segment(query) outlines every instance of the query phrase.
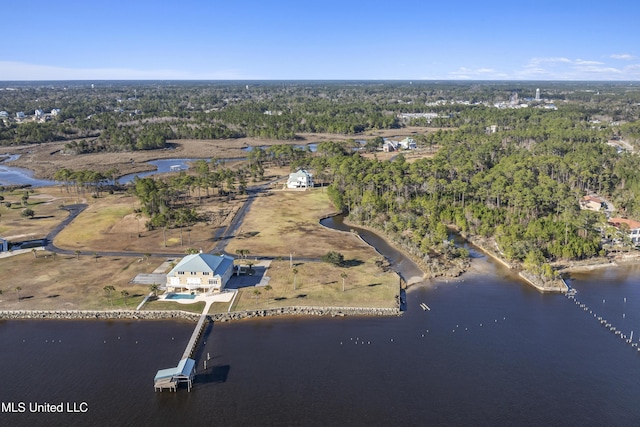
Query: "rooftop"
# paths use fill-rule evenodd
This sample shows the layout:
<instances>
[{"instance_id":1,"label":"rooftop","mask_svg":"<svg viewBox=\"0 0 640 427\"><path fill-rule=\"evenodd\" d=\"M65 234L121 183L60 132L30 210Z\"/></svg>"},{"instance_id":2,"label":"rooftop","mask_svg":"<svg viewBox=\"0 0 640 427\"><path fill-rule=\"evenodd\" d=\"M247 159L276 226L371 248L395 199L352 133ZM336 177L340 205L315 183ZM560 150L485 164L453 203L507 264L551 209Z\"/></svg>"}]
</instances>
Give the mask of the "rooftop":
<instances>
[{"instance_id":1,"label":"rooftop","mask_svg":"<svg viewBox=\"0 0 640 427\"><path fill-rule=\"evenodd\" d=\"M184 257L167 275L168 277L175 276L177 271L198 271L196 272L208 271L214 274L220 274L225 272L230 265L233 265L233 258L225 255L216 255L201 253L196 254L191 254Z\"/></svg>"}]
</instances>

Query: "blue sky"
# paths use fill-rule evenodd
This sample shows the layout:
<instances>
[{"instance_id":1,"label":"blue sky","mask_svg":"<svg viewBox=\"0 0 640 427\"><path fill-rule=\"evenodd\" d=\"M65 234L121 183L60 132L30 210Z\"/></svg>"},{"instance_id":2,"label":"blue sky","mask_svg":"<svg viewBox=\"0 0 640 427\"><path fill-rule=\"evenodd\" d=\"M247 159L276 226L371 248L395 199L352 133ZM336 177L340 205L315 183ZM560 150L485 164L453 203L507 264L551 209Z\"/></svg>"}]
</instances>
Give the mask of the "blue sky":
<instances>
[{"instance_id":1,"label":"blue sky","mask_svg":"<svg viewBox=\"0 0 640 427\"><path fill-rule=\"evenodd\" d=\"M9 1L2 7L3 44L0 50L0 80L189 79L388 79L410 80L431 79L516 80L640 80L640 1L622 0L604 4L570 0L512 0L458 1L406 0L402 2L333 0L299 2L275 0L270 1L116 0L99 2L56 0L31 0L27 2Z\"/></svg>"}]
</instances>

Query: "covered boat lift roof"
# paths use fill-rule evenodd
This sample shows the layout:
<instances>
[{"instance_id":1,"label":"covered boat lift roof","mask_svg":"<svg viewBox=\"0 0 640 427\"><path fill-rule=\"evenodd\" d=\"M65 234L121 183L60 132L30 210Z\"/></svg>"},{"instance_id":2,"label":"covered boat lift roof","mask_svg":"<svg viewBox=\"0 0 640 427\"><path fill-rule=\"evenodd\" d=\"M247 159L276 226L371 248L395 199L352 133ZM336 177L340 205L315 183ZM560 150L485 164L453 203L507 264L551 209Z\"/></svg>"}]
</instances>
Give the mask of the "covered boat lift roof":
<instances>
[{"instance_id":1,"label":"covered boat lift roof","mask_svg":"<svg viewBox=\"0 0 640 427\"><path fill-rule=\"evenodd\" d=\"M190 391L195 373L195 360L190 358L184 358L179 362L177 367L159 370L154 378L154 388L162 390L162 389L167 388L171 389L175 391L179 383L186 382L189 391Z\"/></svg>"}]
</instances>

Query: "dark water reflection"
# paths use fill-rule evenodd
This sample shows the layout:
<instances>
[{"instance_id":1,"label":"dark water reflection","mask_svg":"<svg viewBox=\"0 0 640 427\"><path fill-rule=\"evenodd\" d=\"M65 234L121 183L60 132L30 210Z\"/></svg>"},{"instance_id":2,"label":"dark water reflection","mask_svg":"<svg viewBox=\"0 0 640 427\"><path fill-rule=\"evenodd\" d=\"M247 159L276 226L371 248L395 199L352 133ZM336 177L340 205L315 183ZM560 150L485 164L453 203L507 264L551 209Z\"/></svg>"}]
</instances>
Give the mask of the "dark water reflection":
<instances>
[{"instance_id":1,"label":"dark water reflection","mask_svg":"<svg viewBox=\"0 0 640 427\"><path fill-rule=\"evenodd\" d=\"M0 347L2 351L0 401L87 401L91 410L85 414L2 414L3 425L165 425L169 424L210 425L526 425L633 426L639 421L640 357L636 350L616 337L564 296L540 293L506 275L492 273L502 268L491 263L479 274L465 276L464 282L438 282L411 288L407 294L409 310L400 318L284 318L216 324L207 332L196 356L201 372L207 354L211 356L208 369L199 376L193 391L153 393L152 379L157 369L176 365L194 324L179 322L70 322L0 321ZM627 313L627 326L640 329L640 319L629 315L640 311L640 285L635 267L572 279L580 299L611 302L611 317L622 323L622 309ZM427 302L432 311L417 310L419 302ZM478 263L490 263L484 257Z\"/></svg>"},{"instance_id":2,"label":"dark water reflection","mask_svg":"<svg viewBox=\"0 0 640 427\"><path fill-rule=\"evenodd\" d=\"M175 366L195 325L183 322L123 322L0 321L0 346L2 350L0 402L88 402L90 411L84 414L1 414L2 425L225 425L322 426L331 425L396 426L400 425L635 426L640 418L640 380L640 354L567 297L557 294L542 294L515 278L512 273L473 250L473 272L456 281L434 281L414 286L406 293L407 311L399 318L283 318L217 323L206 331L195 355L200 371L193 391L153 393L152 379L157 369ZM577 293L576 298L628 334L632 329L640 339L640 267L634 265L573 275L570 280ZM404 269L407 265L366 230L357 231ZM333 218L331 226L351 229ZM430 312L418 308L421 302L429 304ZM202 365L209 355L208 368L205 372Z\"/></svg>"}]
</instances>

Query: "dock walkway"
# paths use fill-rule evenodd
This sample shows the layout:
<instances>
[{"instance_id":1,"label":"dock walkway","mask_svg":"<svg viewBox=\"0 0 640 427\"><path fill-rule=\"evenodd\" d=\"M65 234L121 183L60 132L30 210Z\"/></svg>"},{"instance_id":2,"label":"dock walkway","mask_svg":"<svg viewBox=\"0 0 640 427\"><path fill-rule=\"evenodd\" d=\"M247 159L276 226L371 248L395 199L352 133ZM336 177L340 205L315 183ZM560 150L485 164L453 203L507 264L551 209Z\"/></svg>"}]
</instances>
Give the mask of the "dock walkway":
<instances>
[{"instance_id":1,"label":"dock walkway","mask_svg":"<svg viewBox=\"0 0 640 427\"><path fill-rule=\"evenodd\" d=\"M166 389L173 391L177 391L178 384L182 382L187 383L187 387L190 392L195 374L195 367L196 361L191 358L205 325L210 307L213 301L207 301L207 302L183 354L181 359L176 368L169 368L158 371L154 379L154 391Z\"/></svg>"},{"instance_id":2,"label":"dock walkway","mask_svg":"<svg viewBox=\"0 0 640 427\"><path fill-rule=\"evenodd\" d=\"M208 309L204 311L200 317L191 337L183 354L182 359L191 358L196 345L204 327Z\"/></svg>"}]
</instances>

